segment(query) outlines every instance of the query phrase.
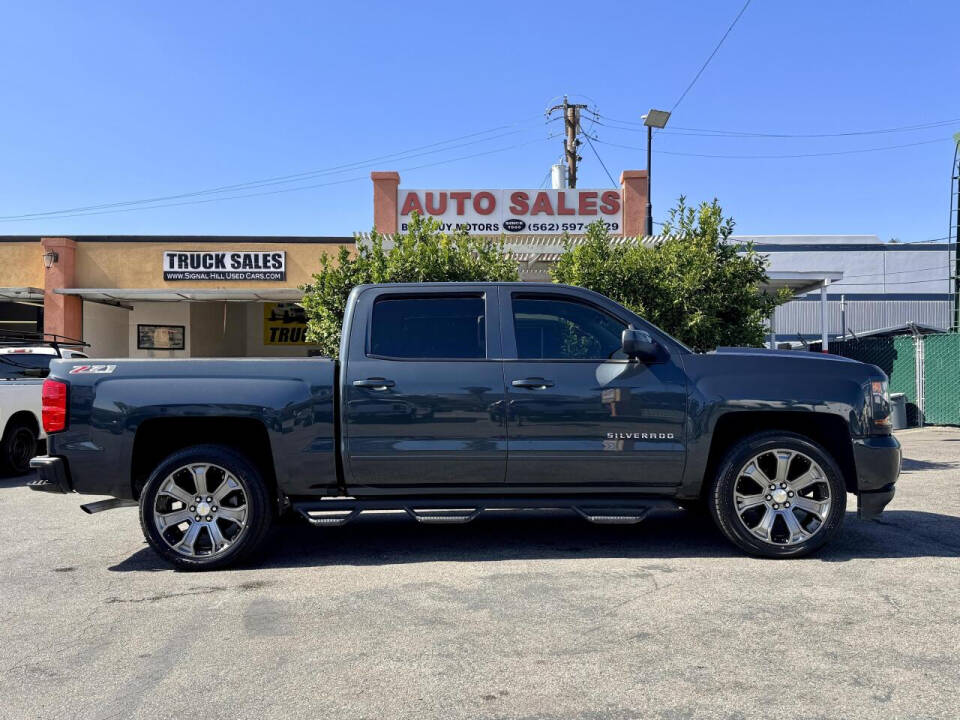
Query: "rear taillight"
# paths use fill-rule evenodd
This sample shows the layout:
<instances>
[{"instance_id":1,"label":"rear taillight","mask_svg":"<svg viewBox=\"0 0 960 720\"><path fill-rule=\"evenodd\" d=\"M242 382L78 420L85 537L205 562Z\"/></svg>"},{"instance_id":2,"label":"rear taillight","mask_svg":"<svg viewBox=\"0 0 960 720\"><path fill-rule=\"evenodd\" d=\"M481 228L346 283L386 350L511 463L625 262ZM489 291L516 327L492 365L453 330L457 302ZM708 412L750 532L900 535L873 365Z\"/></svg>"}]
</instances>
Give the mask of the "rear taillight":
<instances>
[{"instance_id":1,"label":"rear taillight","mask_svg":"<svg viewBox=\"0 0 960 720\"><path fill-rule=\"evenodd\" d=\"M45 379L42 388L42 406L41 410L43 430L47 433L52 433L65 430L67 421L67 384L56 380Z\"/></svg>"}]
</instances>

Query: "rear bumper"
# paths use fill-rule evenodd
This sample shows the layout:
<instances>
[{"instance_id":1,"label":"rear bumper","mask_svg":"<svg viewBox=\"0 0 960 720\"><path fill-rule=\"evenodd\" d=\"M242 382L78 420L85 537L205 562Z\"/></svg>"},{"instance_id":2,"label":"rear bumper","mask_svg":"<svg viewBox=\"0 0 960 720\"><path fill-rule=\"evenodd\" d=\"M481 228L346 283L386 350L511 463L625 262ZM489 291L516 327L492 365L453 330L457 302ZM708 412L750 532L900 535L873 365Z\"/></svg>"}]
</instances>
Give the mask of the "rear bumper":
<instances>
[{"instance_id":1,"label":"rear bumper","mask_svg":"<svg viewBox=\"0 0 960 720\"><path fill-rule=\"evenodd\" d=\"M857 471L858 515L863 519L871 519L877 517L895 496L895 483L900 473L901 459L901 449L899 441L891 435L862 438L853 440L854 457Z\"/></svg>"},{"instance_id":2,"label":"rear bumper","mask_svg":"<svg viewBox=\"0 0 960 720\"><path fill-rule=\"evenodd\" d=\"M37 472L38 478L27 485L31 489L36 491L56 493L67 493L71 492L69 476L65 460L59 457L45 456L38 456L30 460L30 467Z\"/></svg>"}]
</instances>

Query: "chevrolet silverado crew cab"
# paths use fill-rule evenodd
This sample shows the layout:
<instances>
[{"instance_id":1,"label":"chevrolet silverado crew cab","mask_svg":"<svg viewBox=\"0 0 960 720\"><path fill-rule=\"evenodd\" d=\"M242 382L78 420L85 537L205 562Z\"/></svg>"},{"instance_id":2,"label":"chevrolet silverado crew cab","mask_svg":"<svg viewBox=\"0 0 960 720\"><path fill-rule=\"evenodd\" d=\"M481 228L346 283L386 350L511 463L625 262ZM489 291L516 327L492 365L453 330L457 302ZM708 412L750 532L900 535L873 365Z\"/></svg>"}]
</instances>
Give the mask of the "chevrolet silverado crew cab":
<instances>
[{"instance_id":1,"label":"chevrolet silverado crew cab","mask_svg":"<svg viewBox=\"0 0 960 720\"><path fill-rule=\"evenodd\" d=\"M748 554L792 558L815 551L837 533L845 516L847 493L857 494L860 516L874 518L892 498L900 466L900 444L891 436L887 378L877 367L837 357L792 351L725 349L705 354L695 353L624 307L592 291L563 285L527 283L358 285L347 302L339 358L54 361L43 389L43 418L50 454L33 459L36 490L107 495L114 498L83 506L88 512L136 502L145 539L169 563L188 570L221 567L237 562L261 545L274 518L292 510L319 526L343 524L364 511L404 511L422 523L466 522L487 510L566 509L597 523L635 523L653 510L704 505L723 534Z\"/></svg>"}]
</instances>

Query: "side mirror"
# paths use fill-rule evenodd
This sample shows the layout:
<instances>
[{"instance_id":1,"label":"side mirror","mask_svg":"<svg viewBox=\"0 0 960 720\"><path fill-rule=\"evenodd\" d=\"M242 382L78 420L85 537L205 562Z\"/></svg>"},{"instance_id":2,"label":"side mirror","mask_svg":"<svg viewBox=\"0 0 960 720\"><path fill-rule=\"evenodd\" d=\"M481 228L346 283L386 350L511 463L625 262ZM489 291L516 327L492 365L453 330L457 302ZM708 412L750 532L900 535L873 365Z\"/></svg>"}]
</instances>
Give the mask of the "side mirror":
<instances>
[{"instance_id":1,"label":"side mirror","mask_svg":"<svg viewBox=\"0 0 960 720\"><path fill-rule=\"evenodd\" d=\"M659 356L659 346L646 331L635 329L631 327L623 330L621 338L623 352L631 359L638 359L645 362L655 361Z\"/></svg>"}]
</instances>

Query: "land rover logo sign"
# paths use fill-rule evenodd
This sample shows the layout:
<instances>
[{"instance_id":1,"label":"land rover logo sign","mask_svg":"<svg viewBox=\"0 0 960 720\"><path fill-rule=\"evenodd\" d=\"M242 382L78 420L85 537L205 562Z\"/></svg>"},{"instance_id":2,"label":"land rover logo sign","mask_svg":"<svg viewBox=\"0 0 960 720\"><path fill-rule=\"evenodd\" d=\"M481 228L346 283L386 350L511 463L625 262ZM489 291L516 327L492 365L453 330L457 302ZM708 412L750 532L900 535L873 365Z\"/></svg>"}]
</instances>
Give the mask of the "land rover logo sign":
<instances>
[{"instance_id":1,"label":"land rover logo sign","mask_svg":"<svg viewBox=\"0 0 960 720\"><path fill-rule=\"evenodd\" d=\"M163 280L169 281L286 281L285 251L165 251L163 259Z\"/></svg>"}]
</instances>

